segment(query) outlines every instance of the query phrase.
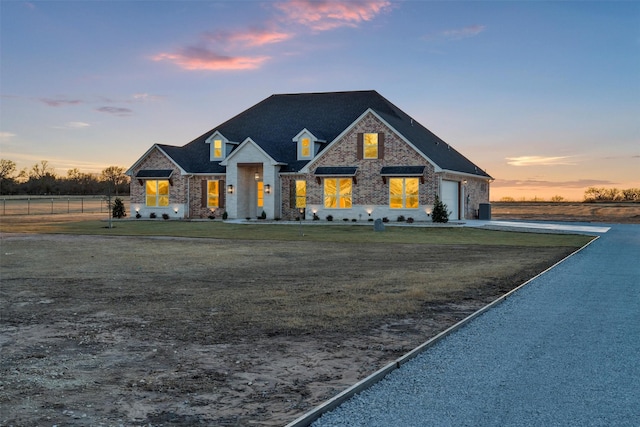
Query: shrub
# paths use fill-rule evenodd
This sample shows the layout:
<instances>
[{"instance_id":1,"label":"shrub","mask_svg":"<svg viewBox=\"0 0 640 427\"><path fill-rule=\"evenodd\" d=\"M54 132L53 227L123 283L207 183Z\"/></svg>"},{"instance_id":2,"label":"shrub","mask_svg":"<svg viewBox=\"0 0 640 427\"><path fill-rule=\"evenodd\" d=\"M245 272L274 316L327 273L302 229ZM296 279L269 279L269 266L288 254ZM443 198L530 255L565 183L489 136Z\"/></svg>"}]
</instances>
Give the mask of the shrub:
<instances>
[{"instance_id":1,"label":"shrub","mask_svg":"<svg viewBox=\"0 0 640 427\"><path fill-rule=\"evenodd\" d=\"M227 211L224 211L222 215L222 219L225 220L228 218L228 214Z\"/></svg>"},{"instance_id":2,"label":"shrub","mask_svg":"<svg viewBox=\"0 0 640 427\"><path fill-rule=\"evenodd\" d=\"M165 213L164 214L163 212L162 217L164 220L168 220L170 218L169 214Z\"/></svg>"},{"instance_id":3,"label":"shrub","mask_svg":"<svg viewBox=\"0 0 640 427\"><path fill-rule=\"evenodd\" d=\"M414 218L410 217L407 218L407 223L412 223L414 222Z\"/></svg>"},{"instance_id":4,"label":"shrub","mask_svg":"<svg viewBox=\"0 0 640 427\"><path fill-rule=\"evenodd\" d=\"M318 215L316 214L318 213L313 213L313 220L316 221L320 219Z\"/></svg>"},{"instance_id":5,"label":"shrub","mask_svg":"<svg viewBox=\"0 0 640 427\"><path fill-rule=\"evenodd\" d=\"M135 216L137 219L141 218L142 216L138 211Z\"/></svg>"},{"instance_id":6,"label":"shrub","mask_svg":"<svg viewBox=\"0 0 640 427\"><path fill-rule=\"evenodd\" d=\"M150 213L149 217L152 219L155 219L157 217L155 212L151 212L153 213Z\"/></svg>"},{"instance_id":7,"label":"shrub","mask_svg":"<svg viewBox=\"0 0 640 427\"><path fill-rule=\"evenodd\" d=\"M347 218L343 218L343 221L347 222L350 220Z\"/></svg>"},{"instance_id":8,"label":"shrub","mask_svg":"<svg viewBox=\"0 0 640 427\"><path fill-rule=\"evenodd\" d=\"M383 223L388 223L389 221L390 220L386 217L383 217L382 220Z\"/></svg>"},{"instance_id":9,"label":"shrub","mask_svg":"<svg viewBox=\"0 0 640 427\"><path fill-rule=\"evenodd\" d=\"M405 217L403 215L399 215L397 218L398 223L399 222L403 222L405 221Z\"/></svg>"},{"instance_id":10,"label":"shrub","mask_svg":"<svg viewBox=\"0 0 640 427\"><path fill-rule=\"evenodd\" d=\"M333 216L331 215L327 215L326 218L327 221L333 221Z\"/></svg>"},{"instance_id":11,"label":"shrub","mask_svg":"<svg viewBox=\"0 0 640 427\"><path fill-rule=\"evenodd\" d=\"M432 215L432 221L438 223L448 223L448 216L447 207L445 203L444 205L436 194Z\"/></svg>"},{"instance_id":12,"label":"shrub","mask_svg":"<svg viewBox=\"0 0 640 427\"><path fill-rule=\"evenodd\" d=\"M264 219L262 220L266 219L267 216L265 211L263 210L258 218L259 219Z\"/></svg>"},{"instance_id":13,"label":"shrub","mask_svg":"<svg viewBox=\"0 0 640 427\"><path fill-rule=\"evenodd\" d=\"M369 223L370 222L373 222L375 220L372 218L368 218Z\"/></svg>"},{"instance_id":14,"label":"shrub","mask_svg":"<svg viewBox=\"0 0 640 427\"><path fill-rule=\"evenodd\" d=\"M357 222L357 219L354 218L350 221L354 222Z\"/></svg>"},{"instance_id":15,"label":"shrub","mask_svg":"<svg viewBox=\"0 0 640 427\"><path fill-rule=\"evenodd\" d=\"M114 201L112 209L112 217L115 218L122 218L126 216L125 206L121 198L116 198Z\"/></svg>"}]
</instances>

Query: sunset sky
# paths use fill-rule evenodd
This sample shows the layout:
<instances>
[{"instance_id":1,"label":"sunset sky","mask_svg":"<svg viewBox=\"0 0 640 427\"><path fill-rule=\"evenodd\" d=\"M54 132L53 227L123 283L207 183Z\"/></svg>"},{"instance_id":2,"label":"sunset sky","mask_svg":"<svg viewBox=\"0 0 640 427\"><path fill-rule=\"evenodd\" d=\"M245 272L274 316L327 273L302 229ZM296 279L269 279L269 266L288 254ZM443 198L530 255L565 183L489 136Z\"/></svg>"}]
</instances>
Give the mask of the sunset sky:
<instances>
[{"instance_id":1,"label":"sunset sky","mask_svg":"<svg viewBox=\"0 0 640 427\"><path fill-rule=\"evenodd\" d=\"M0 1L0 6L1 55L0 70L0 157L16 162L20 170L46 159L58 175L66 175L68 168L97 173L111 164L129 168L154 142L181 146L274 93L376 90L493 176L490 199L562 196L571 200L582 200L586 186L629 188L640 187L640 2L636 1L331 1Z\"/></svg>"}]
</instances>

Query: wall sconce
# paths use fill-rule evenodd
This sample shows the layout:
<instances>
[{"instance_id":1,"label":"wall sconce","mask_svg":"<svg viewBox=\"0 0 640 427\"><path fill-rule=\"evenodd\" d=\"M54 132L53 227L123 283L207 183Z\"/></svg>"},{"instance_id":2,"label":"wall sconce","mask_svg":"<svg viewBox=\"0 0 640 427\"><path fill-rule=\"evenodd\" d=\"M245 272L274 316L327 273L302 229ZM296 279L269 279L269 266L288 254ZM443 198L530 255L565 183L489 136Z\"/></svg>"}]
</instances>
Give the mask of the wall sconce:
<instances>
[{"instance_id":1,"label":"wall sconce","mask_svg":"<svg viewBox=\"0 0 640 427\"><path fill-rule=\"evenodd\" d=\"M232 186L231 184L227 186L227 192L228 194L232 194L234 193L234 189L233 184Z\"/></svg>"},{"instance_id":2,"label":"wall sconce","mask_svg":"<svg viewBox=\"0 0 640 427\"><path fill-rule=\"evenodd\" d=\"M431 211L430 209L426 209L425 211L427 216L430 216L431 215Z\"/></svg>"},{"instance_id":3,"label":"wall sconce","mask_svg":"<svg viewBox=\"0 0 640 427\"><path fill-rule=\"evenodd\" d=\"M177 214L178 214L179 208L175 207L174 209L174 213Z\"/></svg>"},{"instance_id":4,"label":"wall sconce","mask_svg":"<svg viewBox=\"0 0 640 427\"><path fill-rule=\"evenodd\" d=\"M139 206L138 208L137 206L135 209L136 214L138 214L140 210Z\"/></svg>"},{"instance_id":5,"label":"wall sconce","mask_svg":"<svg viewBox=\"0 0 640 427\"><path fill-rule=\"evenodd\" d=\"M260 179L260 175L257 171L254 175L255 180L258 181Z\"/></svg>"},{"instance_id":6,"label":"wall sconce","mask_svg":"<svg viewBox=\"0 0 640 427\"><path fill-rule=\"evenodd\" d=\"M270 194L271 192L271 188L270 184L266 184L264 187L264 190L266 194Z\"/></svg>"},{"instance_id":7,"label":"wall sconce","mask_svg":"<svg viewBox=\"0 0 640 427\"><path fill-rule=\"evenodd\" d=\"M467 180L466 179L461 182L465 185L467 185Z\"/></svg>"}]
</instances>

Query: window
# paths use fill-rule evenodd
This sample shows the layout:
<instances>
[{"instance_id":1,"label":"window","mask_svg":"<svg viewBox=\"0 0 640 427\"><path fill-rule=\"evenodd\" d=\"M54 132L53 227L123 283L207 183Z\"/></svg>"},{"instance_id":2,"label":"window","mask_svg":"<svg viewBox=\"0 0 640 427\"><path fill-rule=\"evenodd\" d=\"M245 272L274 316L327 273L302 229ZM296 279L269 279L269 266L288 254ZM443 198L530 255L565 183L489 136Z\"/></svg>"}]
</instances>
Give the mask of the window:
<instances>
[{"instance_id":1,"label":"window","mask_svg":"<svg viewBox=\"0 0 640 427\"><path fill-rule=\"evenodd\" d=\"M161 207L169 205L169 180L146 180L146 206L156 206Z\"/></svg>"},{"instance_id":2,"label":"window","mask_svg":"<svg viewBox=\"0 0 640 427\"><path fill-rule=\"evenodd\" d=\"M301 143L301 156L304 157L310 157L311 153L310 144L310 139L308 138L302 138Z\"/></svg>"},{"instance_id":3,"label":"window","mask_svg":"<svg viewBox=\"0 0 640 427\"><path fill-rule=\"evenodd\" d=\"M357 133L357 159L384 159L384 149L385 133Z\"/></svg>"},{"instance_id":4,"label":"window","mask_svg":"<svg viewBox=\"0 0 640 427\"><path fill-rule=\"evenodd\" d=\"M257 185L257 206L259 207L263 207L264 205L264 182L260 181L256 183Z\"/></svg>"},{"instance_id":5,"label":"window","mask_svg":"<svg viewBox=\"0 0 640 427\"><path fill-rule=\"evenodd\" d=\"M418 198L419 194L419 178L391 178L389 181L389 205L391 209L406 208L415 209L419 207L419 202Z\"/></svg>"},{"instance_id":6,"label":"window","mask_svg":"<svg viewBox=\"0 0 640 427\"><path fill-rule=\"evenodd\" d=\"M378 133L365 133L363 136L363 147L364 159L378 159Z\"/></svg>"},{"instance_id":7,"label":"window","mask_svg":"<svg viewBox=\"0 0 640 427\"><path fill-rule=\"evenodd\" d=\"M222 158L223 156L223 143L221 139L215 139L213 142L213 157L216 158Z\"/></svg>"},{"instance_id":8,"label":"window","mask_svg":"<svg viewBox=\"0 0 640 427\"><path fill-rule=\"evenodd\" d=\"M207 181L207 207L211 208L215 208L219 207L220 188L219 186L220 184L218 180Z\"/></svg>"},{"instance_id":9,"label":"window","mask_svg":"<svg viewBox=\"0 0 640 427\"><path fill-rule=\"evenodd\" d=\"M352 178L326 178L324 181L324 208L338 208L343 209L352 207Z\"/></svg>"},{"instance_id":10,"label":"window","mask_svg":"<svg viewBox=\"0 0 640 427\"><path fill-rule=\"evenodd\" d=\"M295 208L306 208L306 181L302 180L295 180Z\"/></svg>"}]
</instances>

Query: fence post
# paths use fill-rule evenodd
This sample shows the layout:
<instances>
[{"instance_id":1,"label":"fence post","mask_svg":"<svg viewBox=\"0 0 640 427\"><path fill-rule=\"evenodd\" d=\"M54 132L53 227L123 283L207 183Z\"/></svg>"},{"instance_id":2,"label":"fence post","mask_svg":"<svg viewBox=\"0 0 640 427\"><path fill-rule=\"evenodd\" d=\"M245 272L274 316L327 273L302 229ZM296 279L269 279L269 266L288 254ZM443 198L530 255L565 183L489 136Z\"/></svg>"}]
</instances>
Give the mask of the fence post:
<instances>
[{"instance_id":1,"label":"fence post","mask_svg":"<svg viewBox=\"0 0 640 427\"><path fill-rule=\"evenodd\" d=\"M27 215L31 214L30 213L30 199L28 196L27 200L28 204Z\"/></svg>"},{"instance_id":2,"label":"fence post","mask_svg":"<svg viewBox=\"0 0 640 427\"><path fill-rule=\"evenodd\" d=\"M55 199L51 198L51 214L55 213L54 212L54 200Z\"/></svg>"},{"instance_id":3,"label":"fence post","mask_svg":"<svg viewBox=\"0 0 640 427\"><path fill-rule=\"evenodd\" d=\"M81 213L84 213L84 197L81 197Z\"/></svg>"}]
</instances>

